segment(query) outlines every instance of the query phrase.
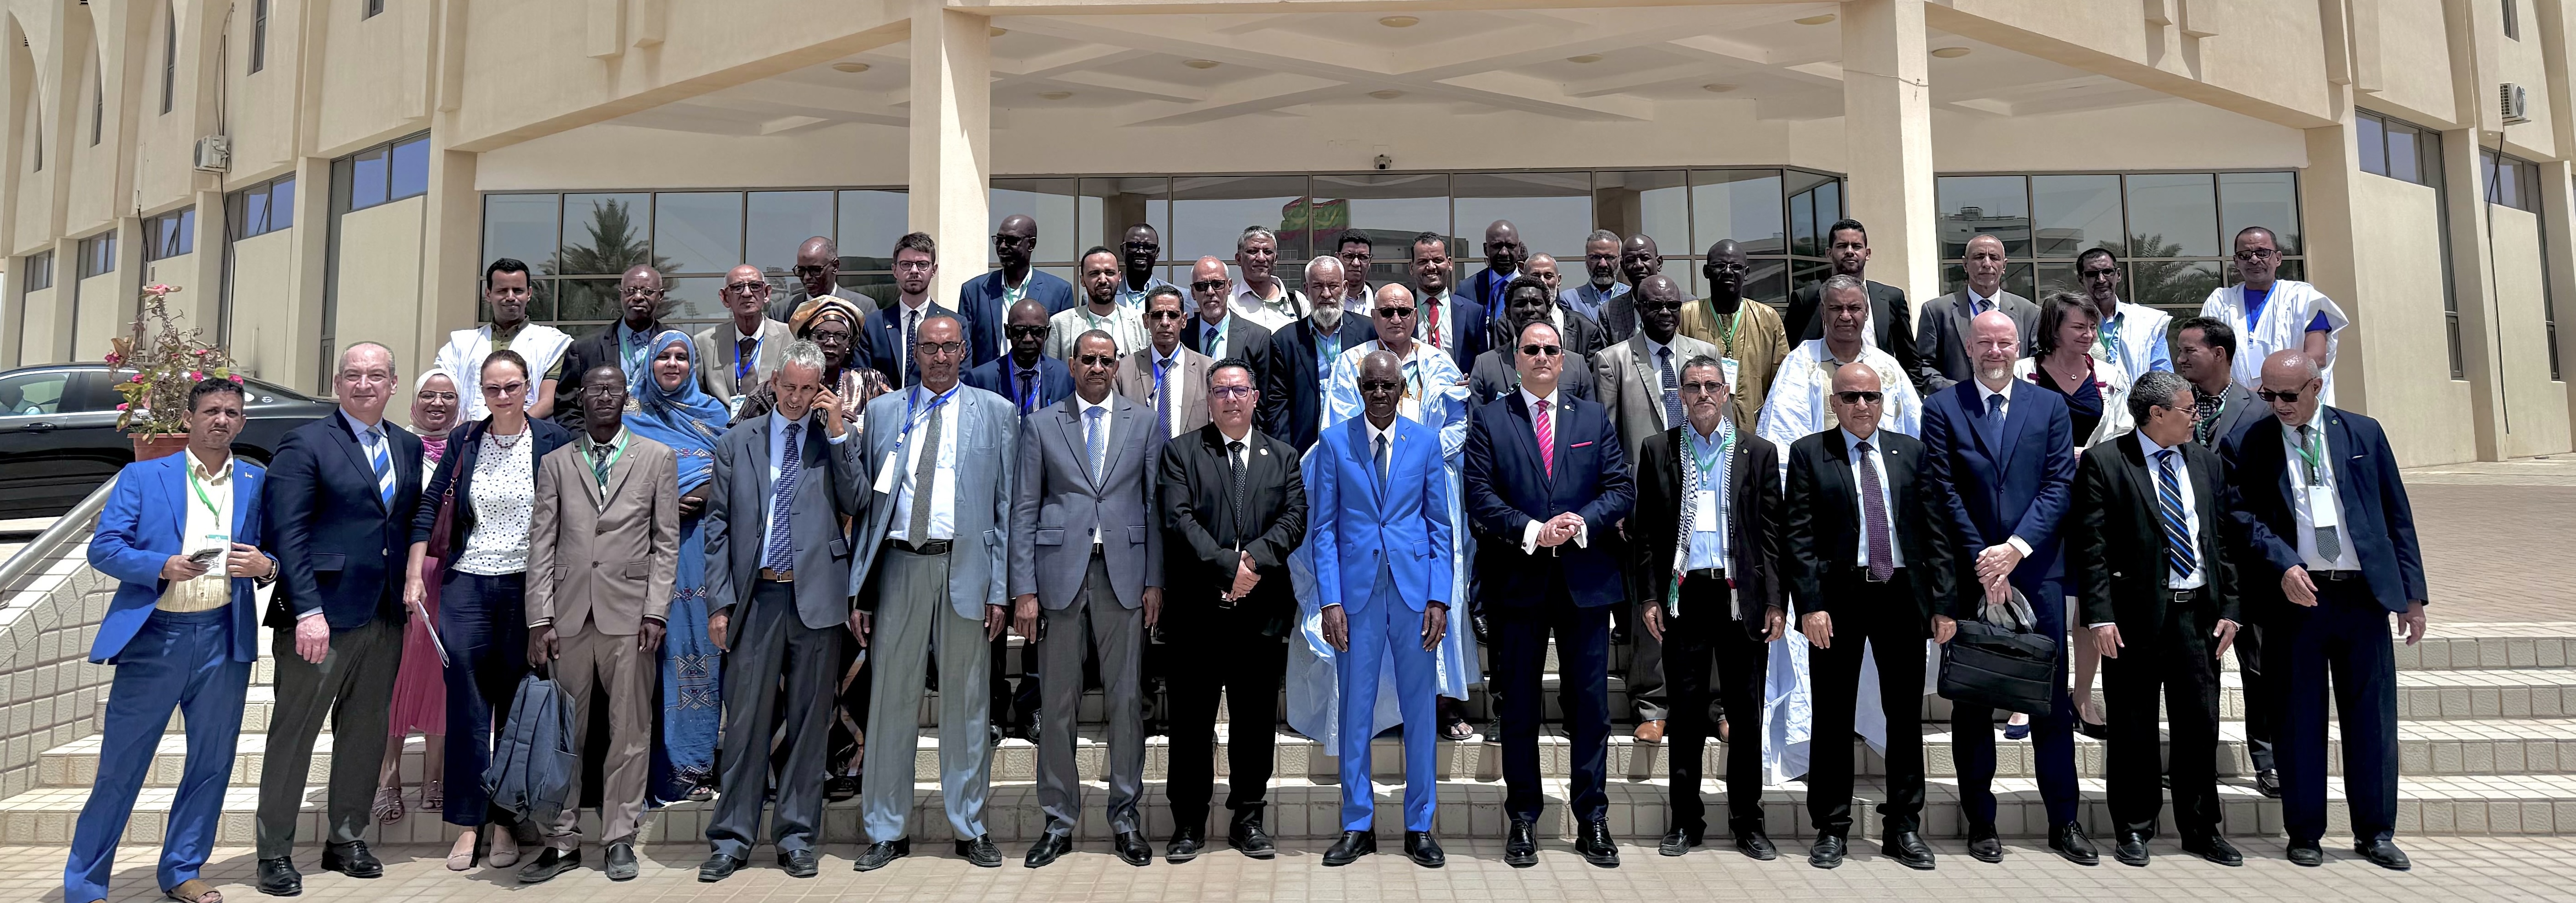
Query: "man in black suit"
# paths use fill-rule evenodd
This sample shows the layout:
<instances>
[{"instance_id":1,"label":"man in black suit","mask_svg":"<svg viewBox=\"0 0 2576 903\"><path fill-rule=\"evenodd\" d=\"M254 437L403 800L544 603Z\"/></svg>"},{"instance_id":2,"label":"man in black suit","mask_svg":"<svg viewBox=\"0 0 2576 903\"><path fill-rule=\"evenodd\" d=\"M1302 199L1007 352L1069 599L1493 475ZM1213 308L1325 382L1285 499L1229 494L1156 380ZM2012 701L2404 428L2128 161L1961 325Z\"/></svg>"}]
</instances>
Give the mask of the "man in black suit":
<instances>
[{"instance_id":1,"label":"man in black suit","mask_svg":"<svg viewBox=\"0 0 2576 903\"><path fill-rule=\"evenodd\" d=\"M1338 257L1317 256L1306 265L1304 288L1310 300L1310 314L1273 333L1269 355L1273 363L1264 384L1260 417L1262 431L1289 443L1301 455L1315 444L1322 424L1327 385L1333 362L1345 351L1375 338L1370 317L1349 315L1343 303L1355 277ZM1364 250L1365 241L1349 245Z\"/></svg>"},{"instance_id":2,"label":"man in black suit","mask_svg":"<svg viewBox=\"0 0 2576 903\"><path fill-rule=\"evenodd\" d=\"M1561 307L1541 281L1531 276L1516 277L1502 292L1510 328L1498 324L1491 334L1493 346L1478 356L1470 370L1470 385L1478 407L1519 388L1520 378L1516 363L1518 348L1510 338L1531 323L1549 322L1550 311ZM1588 401L1595 401L1589 353L1571 345L1565 348L1564 376L1559 381L1571 396ZM1566 315L1589 331L1590 338L1599 340L1599 328L1579 314ZM1568 329L1560 334L1574 334L1577 330Z\"/></svg>"},{"instance_id":3,"label":"man in black suit","mask_svg":"<svg viewBox=\"0 0 2576 903\"><path fill-rule=\"evenodd\" d=\"M1785 588L1778 574L1779 539L1772 527L1780 501L1778 448L1734 425L1725 368L1717 358L1703 355L1684 362L1680 385L1688 423L1647 438L1636 455L1637 502L1629 526L1631 565L1645 589L1639 620L1661 646L1671 703L1668 761L1671 792L1670 825L1659 851L1677 857L1701 843L1705 826L1700 789L1702 750L1710 732L1711 662L1715 660L1718 693L1729 712L1759 713L1763 699L1770 643L1785 631ZM1739 851L1758 860L1777 858L1761 814L1762 754L1757 718L1746 717L1746 728L1725 746L1729 830Z\"/></svg>"},{"instance_id":4,"label":"man in black suit","mask_svg":"<svg viewBox=\"0 0 2576 903\"><path fill-rule=\"evenodd\" d=\"M363 840L382 756L405 623L400 563L408 560L413 514L422 490L422 446L418 438L382 418L396 383L396 366L387 347L363 341L342 352L334 379L338 414L298 427L283 439L269 469L265 515L284 584L265 624L274 629L275 703L262 769L256 825L257 883L261 893L291 897L301 892L301 875L290 862L315 741L325 719L332 723L335 742L323 823L322 868L356 878L379 878L383 868Z\"/></svg>"},{"instance_id":5,"label":"man in black suit","mask_svg":"<svg viewBox=\"0 0 2576 903\"><path fill-rule=\"evenodd\" d=\"M1538 283L1546 296L1546 302L1533 312L1534 319L1547 322L1557 328L1570 355L1586 358L1613 343L1599 323L1560 300L1556 289L1549 288L1546 279L1536 272L1527 272L1512 281L1527 277ZM1486 344L1487 350L1510 348L1521 324L1510 309L1510 285L1506 283L1495 289ZM1589 369L1579 362L1569 362L1568 368ZM1505 369L1509 368L1508 354L1504 359ZM1569 369L1569 377L1575 370Z\"/></svg>"},{"instance_id":6,"label":"man in black suit","mask_svg":"<svg viewBox=\"0 0 2576 903\"><path fill-rule=\"evenodd\" d=\"M1276 852L1263 827L1264 796L1272 768L1279 699L1286 663L1286 637L1297 613L1286 560L1304 539L1306 503L1299 457L1289 445L1252 429L1260 395L1245 361L1222 358L1209 370L1207 394L1211 423L1187 437L1164 444L1159 463L1160 527L1165 533L1165 604L1161 626L1173 655L1170 780L1166 789L1176 827L1166 857L1175 864L1195 858L1203 846L1214 771L1215 720L1222 690L1229 715L1229 845L1252 858L1271 859Z\"/></svg>"},{"instance_id":7,"label":"man in black suit","mask_svg":"<svg viewBox=\"0 0 2576 903\"><path fill-rule=\"evenodd\" d=\"M2411 508L2381 425L2369 418L2322 404L2323 375L2313 360L2292 349L2264 359L2259 394L2275 416L2249 425L2220 447L2229 478L2223 500L2244 586L2266 628L2265 673L2283 717L2275 737L2290 861L2303 866L2322 865L2321 837L2326 828L2328 674L2340 723L2344 783L2356 853L2387 869L2407 870L2411 862L2392 840L2397 807L2396 687L2389 617L2394 614L2411 646L2425 633L2426 581Z\"/></svg>"},{"instance_id":8,"label":"man in black suit","mask_svg":"<svg viewBox=\"0 0 2576 903\"><path fill-rule=\"evenodd\" d=\"M1483 308L1464 292L1455 291L1455 279L1447 239L1435 232L1422 232L1414 238L1412 264L1417 302L1415 338L1448 353L1462 372L1470 367L1476 356L1483 351L1486 337L1486 320Z\"/></svg>"},{"instance_id":9,"label":"man in black suit","mask_svg":"<svg viewBox=\"0 0 2576 903\"><path fill-rule=\"evenodd\" d=\"M1809 812L1817 834L1808 861L1817 868L1837 868L1846 856L1853 769L1852 733L1864 645L1874 655L1887 731L1887 801L1880 807L1885 855L1915 869L1931 869L1935 856L1918 834L1925 787L1920 715L1926 636L1946 643L1949 632L1935 620L1936 603L1952 594L1953 578L1944 515L1924 477L1925 445L1914 438L1878 428L1884 396L1879 374L1857 362L1834 372L1831 402L1839 427L1797 440L1788 453L1783 564L1803 632L1814 647L1810 664L1814 705L1808 783Z\"/></svg>"},{"instance_id":10,"label":"man in black suit","mask_svg":"<svg viewBox=\"0 0 2576 903\"><path fill-rule=\"evenodd\" d=\"M2242 856L2222 838L2216 780L2219 681L2217 661L2234 639L2240 621L2233 571L2220 542L2219 488L2226 483L2216 453L2192 440L2197 405L2191 385L2173 373L2157 371L2139 376L2127 398L2137 429L2087 450L2078 466L2070 559L2082 601L2084 629L2092 630L2102 653L2110 732L2106 776L2119 862L2146 866L2161 807L2158 696L2170 721L2174 808L2184 850L2226 866L2242 865Z\"/></svg>"},{"instance_id":11,"label":"man in black suit","mask_svg":"<svg viewBox=\"0 0 2576 903\"><path fill-rule=\"evenodd\" d=\"M1917 394L1928 394L1931 389L1924 379L1915 338L1914 321L1903 289L1875 281L1864 281L1870 306L1868 328L1864 334L1865 341L1895 357L1905 373L1911 375ZM1848 275L1861 280L1871 253L1864 225L1848 218L1836 221L1829 229L1828 255L1834 275ZM1820 294L1822 279L1799 288L1792 294L1783 320L1790 346L1823 337Z\"/></svg>"},{"instance_id":12,"label":"man in black suit","mask_svg":"<svg viewBox=\"0 0 2576 903\"><path fill-rule=\"evenodd\" d=\"M1229 310L1229 298L1233 284L1223 261L1207 255L1194 264L1190 291L1198 312L1183 323L1180 340L1184 346L1215 361L1233 358L1243 361L1252 371L1254 388L1264 385L1271 365L1270 348L1273 332L1250 318Z\"/></svg>"},{"instance_id":13,"label":"man in black suit","mask_svg":"<svg viewBox=\"0 0 2576 903\"><path fill-rule=\"evenodd\" d=\"M1540 679L1551 633L1557 638L1561 697L1572 742L1567 806L1578 825L1575 850L1595 866L1616 867L1619 858L1606 821L1608 609L1626 596L1621 564L1606 541L1632 508L1635 494L1617 432L1602 406L1558 391L1564 352L1553 326L1534 322L1521 332L1520 390L1471 414L1465 441L1464 503L1468 519L1488 538L1477 546L1476 565L1496 641L1501 694L1507 818L1505 864L1523 868L1537 863L1533 830L1542 806L1537 744L1541 710Z\"/></svg>"},{"instance_id":14,"label":"man in black suit","mask_svg":"<svg viewBox=\"0 0 2576 903\"><path fill-rule=\"evenodd\" d=\"M648 264L636 264L623 275L618 290L621 319L573 342L563 361L564 373L577 376L604 364L615 364L630 376L647 370L650 342L666 328L659 319L666 306L664 278ZM554 419L576 433L583 429L584 416L579 398L580 387L576 384L568 390L560 391Z\"/></svg>"},{"instance_id":15,"label":"man in black suit","mask_svg":"<svg viewBox=\"0 0 2576 903\"><path fill-rule=\"evenodd\" d=\"M2233 359L2239 348L2234 330L2224 319L2193 317L2180 320L2172 345L2174 372L2192 384L2198 408L2193 441L2214 452L2248 424L2271 418L2271 413L2251 391L2233 382ZM2279 719L2277 694L2271 692L2262 666L2264 630L2248 609L2232 645L2245 691L2243 703L2243 724L2258 793L2276 799L2282 793L2272 742Z\"/></svg>"}]
</instances>

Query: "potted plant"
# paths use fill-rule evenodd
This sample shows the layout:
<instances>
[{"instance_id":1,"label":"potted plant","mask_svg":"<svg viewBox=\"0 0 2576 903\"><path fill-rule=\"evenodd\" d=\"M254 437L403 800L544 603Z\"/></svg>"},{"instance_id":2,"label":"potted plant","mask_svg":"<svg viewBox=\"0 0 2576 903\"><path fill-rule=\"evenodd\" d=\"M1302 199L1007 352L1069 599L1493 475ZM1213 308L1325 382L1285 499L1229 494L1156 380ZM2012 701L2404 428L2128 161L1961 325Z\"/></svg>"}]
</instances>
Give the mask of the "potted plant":
<instances>
[{"instance_id":1,"label":"potted plant","mask_svg":"<svg viewBox=\"0 0 2576 903\"><path fill-rule=\"evenodd\" d=\"M127 400L119 405L118 429L128 431L137 461L154 459L185 450L187 425L183 417L192 386L209 377L241 381L225 351L201 340L201 330L179 328L176 315L167 308L166 297L182 290L176 286L157 283L143 287L140 310L129 337L115 339L105 361L112 368L132 370L116 388ZM147 321L157 330L146 340Z\"/></svg>"}]
</instances>

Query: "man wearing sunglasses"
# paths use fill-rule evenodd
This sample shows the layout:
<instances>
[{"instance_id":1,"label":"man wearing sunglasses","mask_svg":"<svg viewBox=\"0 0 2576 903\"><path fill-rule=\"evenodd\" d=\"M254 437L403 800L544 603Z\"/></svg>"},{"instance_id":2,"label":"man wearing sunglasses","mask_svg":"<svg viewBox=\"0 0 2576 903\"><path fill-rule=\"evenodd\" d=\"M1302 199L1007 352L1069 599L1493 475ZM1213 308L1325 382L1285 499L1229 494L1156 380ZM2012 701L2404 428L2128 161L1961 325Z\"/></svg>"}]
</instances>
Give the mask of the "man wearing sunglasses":
<instances>
[{"instance_id":1,"label":"man wearing sunglasses","mask_svg":"<svg viewBox=\"0 0 2576 903\"><path fill-rule=\"evenodd\" d=\"M920 324L940 315L962 316L932 301L930 294L938 269L936 244L930 235L914 231L900 238L891 254L898 295L893 304L868 312L861 336L869 366L887 377L894 386L918 385L920 377L913 353L919 342Z\"/></svg>"},{"instance_id":2,"label":"man wearing sunglasses","mask_svg":"<svg viewBox=\"0 0 2576 903\"><path fill-rule=\"evenodd\" d=\"M746 263L729 270L719 298L732 317L729 323L711 326L693 336L695 363L703 390L727 404L728 409L738 409L743 398L775 373L787 345L795 340L791 328L782 321L766 318L764 311L772 290L758 267Z\"/></svg>"},{"instance_id":3,"label":"man wearing sunglasses","mask_svg":"<svg viewBox=\"0 0 2576 903\"><path fill-rule=\"evenodd\" d=\"M1532 279L1543 291L1547 302L1535 308L1534 317L1557 328L1571 354L1581 356L1584 360L1570 363L1569 367L1587 369L1590 357L1611 344L1612 340L1596 321L1562 300L1554 283L1555 274L1553 261L1543 254L1533 256L1521 275L1511 280ZM1494 313L1486 338L1487 352L1502 351L1503 370L1509 371L1514 340L1523 324L1511 308L1512 290L1507 283L1493 287L1491 302L1482 302Z\"/></svg>"},{"instance_id":4,"label":"man wearing sunglasses","mask_svg":"<svg viewBox=\"0 0 2576 903\"><path fill-rule=\"evenodd\" d=\"M2215 289L2202 305L2201 315L2225 321L2238 335L2241 343L2232 368L2235 382L2251 390L2260 387L2262 367L2269 356L2284 350L2299 350L2318 365L2324 380L2322 403L2333 402L2332 368L2341 330L2351 323L2339 306L2308 283L2276 277L2285 259L2274 234L2262 226L2250 226L2236 233L2233 248L2233 265L2243 279L2239 284Z\"/></svg>"},{"instance_id":5,"label":"man wearing sunglasses","mask_svg":"<svg viewBox=\"0 0 2576 903\"><path fill-rule=\"evenodd\" d=\"M875 300L839 285L840 259L835 241L827 236L813 236L799 244L796 254L794 290L769 302L764 315L781 322L792 321L794 313L810 301L823 297L838 297L865 311L879 306Z\"/></svg>"},{"instance_id":6,"label":"man wearing sunglasses","mask_svg":"<svg viewBox=\"0 0 2576 903\"><path fill-rule=\"evenodd\" d=\"M1178 288L1162 288L1150 291L1144 316L1149 336L1149 344L1124 355L1118 378L1118 392L1154 414L1153 445L1158 448L1163 443L1205 425L1209 421L1203 393L1210 359L1181 345L1180 336L1192 316L1185 312Z\"/></svg>"},{"instance_id":7,"label":"man wearing sunglasses","mask_svg":"<svg viewBox=\"0 0 2576 903\"><path fill-rule=\"evenodd\" d=\"M1006 216L996 228L991 243L1000 267L960 285L955 309L964 317L973 350L969 366L980 367L1013 349L1009 322L1022 300L1036 300L1048 315L1071 308L1076 301L1073 286L1062 278L1033 268L1031 261L1038 242L1038 227L1034 218L1022 213Z\"/></svg>"},{"instance_id":8,"label":"man wearing sunglasses","mask_svg":"<svg viewBox=\"0 0 2576 903\"><path fill-rule=\"evenodd\" d=\"M557 393L565 355L573 343L572 337L555 328L530 321L529 309L534 296L528 265L514 258L497 258L486 267L483 298L491 313L491 321L475 328L455 330L434 356L434 365L454 374L479 374L484 359L493 351L512 350L523 356L533 371L526 402L529 417L550 418L558 405ZM480 393L465 393L465 423L488 417L488 408Z\"/></svg>"},{"instance_id":9,"label":"man wearing sunglasses","mask_svg":"<svg viewBox=\"0 0 2576 903\"><path fill-rule=\"evenodd\" d=\"M1717 347L1678 332L1680 313L1686 299L1677 283L1661 274L1647 274L1623 300L1632 300L1639 328L1635 334L1595 355L1591 363L1597 397L1616 428L1623 448L1640 448L1648 437L1682 426L1688 418L1680 389L1682 365L1696 357L1720 358ZM1631 629L1628 620L1634 603L1646 599L1641 575L1635 575L1627 590L1631 605L1618 606L1613 616L1635 648L1625 680L1636 725L1633 737L1642 742L1659 742L1665 737L1667 715L1658 640L1651 635ZM1625 533L1611 532L1595 540L1616 544Z\"/></svg>"},{"instance_id":10,"label":"man wearing sunglasses","mask_svg":"<svg viewBox=\"0 0 2576 903\"><path fill-rule=\"evenodd\" d=\"M663 277L648 264L636 264L622 276L618 289L620 319L573 343L564 359L564 372L582 374L602 364L617 364L625 374L641 374L648 368L649 341L666 329L660 319L669 306ZM582 431L585 417L579 397L580 386L576 384L570 397L558 405L555 421L576 432Z\"/></svg>"},{"instance_id":11,"label":"man wearing sunglasses","mask_svg":"<svg viewBox=\"0 0 2576 903\"><path fill-rule=\"evenodd\" d=\"M1196 312L1186 320L1181 333L1182 345L1213 360L1240 359L1252 368L1256 387L1263 385L1271 365L1270 347L1274 330L1260 321L1256 312L1236 310L1230 306L1228 291L1238 285L1229 279L1226 264L1212 256L1204 256L1194 264L1190 289ZM1281 322L1281 330L1293 324L1293 320Z\"/></svg>"},{"instance_id":12,"label":"man wearing sunglasses","mask_svg":"<svg viewBox=\"0 0 2576 903\"><path fill-rule=\"evenodd\" d=\"M1519 388L1520 379L1517 367L1517 347L1509 339L1532 322L1559 325L1551 320L1551 313L1561 313L1582 327L1589 338L1598 342L1602 336L1597 326L1579 314L1565 311L1540 279L1522 275L1500 293L1509 324L1498 322L1490 335L1494 346L1478 356L1470 372L1470 384L1478 407ZM1594 400L1589 354L1579 342L1567 346L1562 383L1573 397ZM1559 326L1560 334L1575 334Z\"/></svg>"}]
</instances>

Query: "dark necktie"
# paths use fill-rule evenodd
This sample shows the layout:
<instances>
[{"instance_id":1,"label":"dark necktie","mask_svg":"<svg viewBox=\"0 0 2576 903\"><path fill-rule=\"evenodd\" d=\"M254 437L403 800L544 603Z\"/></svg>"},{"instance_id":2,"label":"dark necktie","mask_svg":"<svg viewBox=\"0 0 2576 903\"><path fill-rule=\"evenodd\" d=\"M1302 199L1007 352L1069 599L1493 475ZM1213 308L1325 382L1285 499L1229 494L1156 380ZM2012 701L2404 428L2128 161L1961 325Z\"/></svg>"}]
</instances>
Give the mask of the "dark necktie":
<instances>
[{"instance_id":1,"label":"dark necktie","mask_svg":"<svg viewBox=\"0 0 2576 903\"><path fill-rule=\"evenodd\" d=\"M907 539L917 545L929 541L933 503L931 497L935 485L937 461L940 455L944 412L940 406L934 406L930 413L924 443L916 453L917 461L912 481L910 514Z\"/></svg>"},{"instance_id":2,"label":"dark necktie","mask_svg":"<svg viewBox=\"0 0 2576 903\"><path fill-rule=\"evenodd\" d=\"M1999 421L2003 418L2005 410L2006 400L2005 394L2000 392L1987 397L1989 418Z\"/></svg>"},{"instance_id":3,"label":"dark necktie","mask_svg":"<svg viewBox=\"0 0 2576 903\"><path fill-rule=\"evenodd\" d=\"M777 571L792 571L795 559L791 521L792 504L801 470L801 447L799 441L802 423L796 422L785 425L782 440L785 448L779 474L774 484L771 515L768 533L768 551L764 558L763 567Z\"/></svg>"},{"instance_id":4,"label":"dark necktie","mask_svg":"<svg viewBox=\"0 0 2576 903\"><path fill-rule=\"evenodd\" d=\"M2172 580L2186 579L2196 568L2196 555L2182 501L2179 477L2180 463L2174 450L2164 450L2157 453L2159 464L2159 513Z\"/></svg>"},{"instance_id":5,"label":"dark necktie","mask_svg":"<svg viewBox=\"0 0 2576 903\"><path fill-rule=\"evenodd\" d=\"M1169 433L1172 429L1171 404L1167 387L1166 373L1168 367L1172 362L1170 358L1162 358L1155 361L1155 380L1154 393L1158 422L1158 431Z\"/></svg>"},{"instance_id":6,"label":"dark necktie","mask_svg":"<svg viewBox=\"0 0 2576 903\"><path fill-rule=\"evenodd\" d=\"M1017 394L1021 414L1027 414L1035 408L1037 393L1038 371L1030 368L1018 369L1019 389Z\"/></svg>"},{"instance_id":7,"label":"dark necktie","mask_svg":"<svg viewBox=\"0 0 2576 903\"><path fill-rule=\"evenodd\" d=\"M1659 349L1661 383L1666 421L1664 427L1671 428L1685 422L1687 415L1680 399L1679 385L1673 363L1671 347Z\"/></svg>"},{"instance_id":8,"label":"dark necktie","mask_svg":"<svg viewBox=\"0 0 2576 903\"><path fill-rule=\"evenodd\" d=\"M1867 567L1870 580L1883 582L1891 578L1894 569L1892 561L1893 555L1889 521L1882 489L1882 480L1869 442L1863 441L1856 446L1860 466L1862 503L1869 555Z\"/></svg>"},{"instance_id":9,"label":"dark necktie","mask_svg":"<svg viewBox=\"0 0 2576 903\"><path fill-rule=\"evenodd\" d=\"M735 370L735 379L738 389L742 383L752 380L757 359L757 351L760 340L756 337L744 337L737 340L737 360Z\"/></svg>"},{"instance_id":10,"label":"dark necktie","mask_svg":"<svg viewBox=\"0 0 2576 903\"><path fill-rule=\"evenodd\" d=\"M2224 415L2225 398L2223 394L2206 394L2199 398L2197 405L2197 421L2195 425L2196 440L2206 447L2212 445L2219 422Z\"/></svg>"},{"instance_id":11,"label":"dark necktie","mask_svg":"<svg viewBox=\"0 0 2576 903\"><path fill-rule=\"evenodd\" d=\"M1239 440L1229 441L1226 447L1231 480L1231 502L1235 538L1240 542L1248 532L1243 523L1247 473L1247 464L1244 453L1245 443Z\"/></svg>"},{"instance_id":12,"label":"dark necktie","mask_svg":"<svg viewBox=\"0 0 2576 903\"><path fill-rule=\"evenodd\" d=\"M599 490L604 500L607 489L611 463L611 456L615 446L608 444L593 444L591 448L592 465Z\"/></svg>"},{"instance_id":13,"label":"dark necktie","mask_svg":"<svg viewBox=\"0 0 2576 903\"><path fill-rule=\"evenodd\" d=\"M920 317L920 310L907 311L907 319L903 360L897 363L899 372L905 375L905 384L910 385L914 381L911 375L915 359L915 346L918 338L917 333Z\"/></svg>"},{"instance_id":14,"label":"dark necktie","mask_svg":"<svg viewBox=\"0 0 2576 903\"><path fill-rule=\"evenodd\" d=\"M1378 476L1381 482L1385 481L1389 476L1389 444L1385 435L1379 435L1374 438L1374 461Z\"/></svg>"}]
</instances>

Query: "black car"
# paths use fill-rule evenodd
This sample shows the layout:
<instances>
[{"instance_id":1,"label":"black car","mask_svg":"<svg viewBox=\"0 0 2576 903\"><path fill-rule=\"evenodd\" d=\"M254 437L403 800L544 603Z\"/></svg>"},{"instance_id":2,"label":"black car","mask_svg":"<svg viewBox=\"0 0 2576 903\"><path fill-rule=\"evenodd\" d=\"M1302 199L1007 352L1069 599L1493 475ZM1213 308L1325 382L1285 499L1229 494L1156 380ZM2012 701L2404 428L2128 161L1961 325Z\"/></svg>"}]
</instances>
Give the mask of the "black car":
<instances>
[{"instance_id":1,"label":"black car","mask_svg":"<svg viewBox=\"0 0 2576 903\"><path fill-rule=\"evenodd\" d=\"M113 386L131 377L132 370L113 370L105 363L68 363L32 366L0 373L0 519L51 517L65 513L135 458L129 435L115 428L122 397ZM244 378L246 422L233 447L236 453L264 465L289 430L331 414L337 406L257 379Z\"/></svg>"}]
</instances>

